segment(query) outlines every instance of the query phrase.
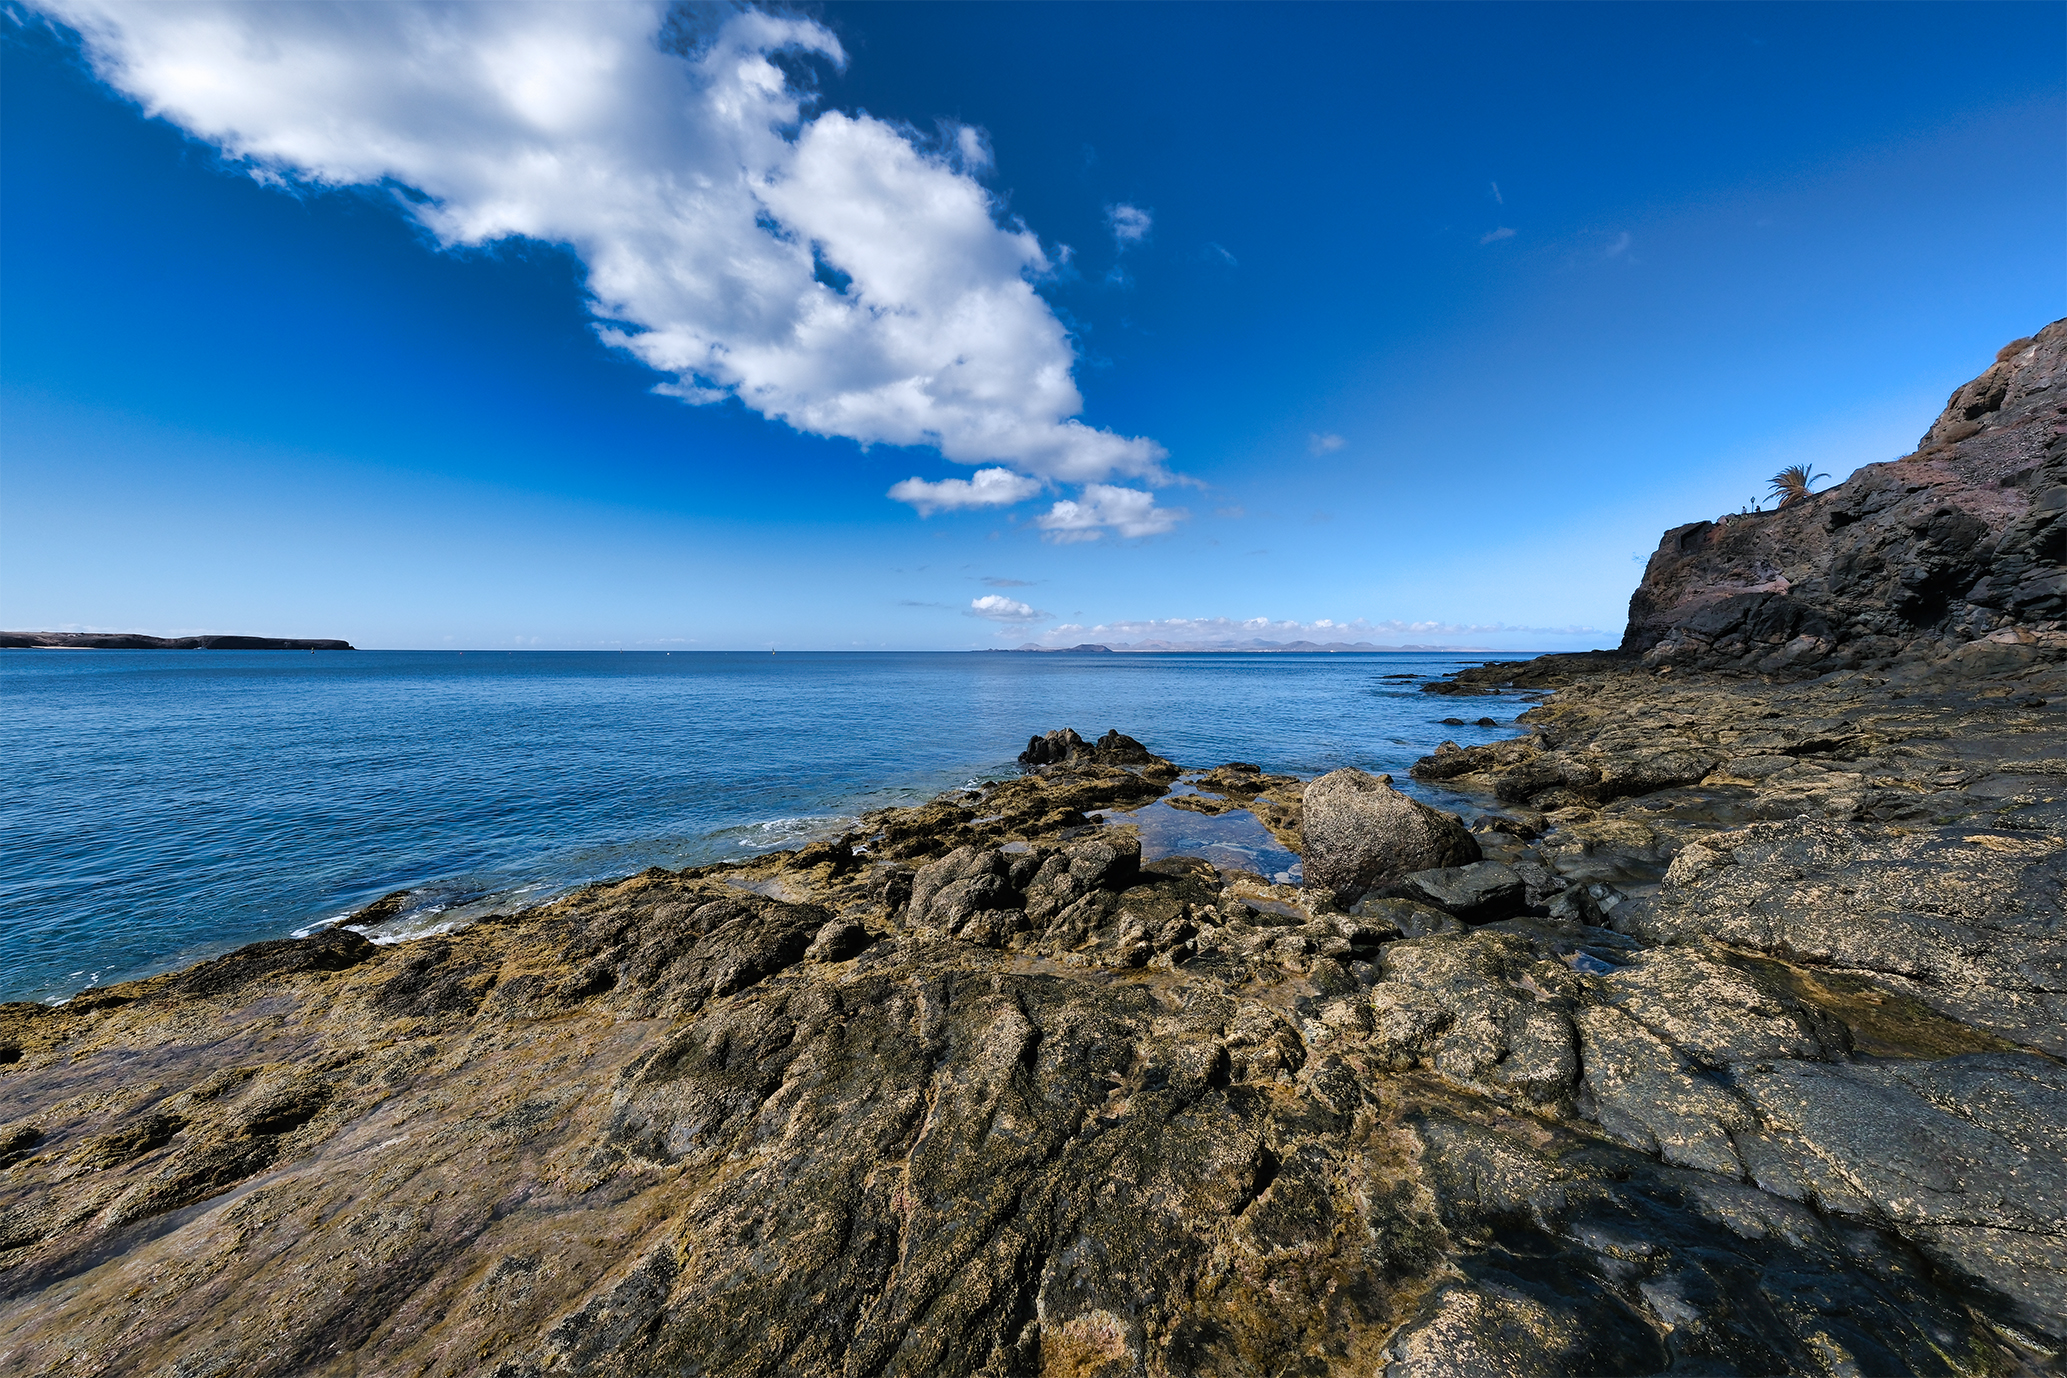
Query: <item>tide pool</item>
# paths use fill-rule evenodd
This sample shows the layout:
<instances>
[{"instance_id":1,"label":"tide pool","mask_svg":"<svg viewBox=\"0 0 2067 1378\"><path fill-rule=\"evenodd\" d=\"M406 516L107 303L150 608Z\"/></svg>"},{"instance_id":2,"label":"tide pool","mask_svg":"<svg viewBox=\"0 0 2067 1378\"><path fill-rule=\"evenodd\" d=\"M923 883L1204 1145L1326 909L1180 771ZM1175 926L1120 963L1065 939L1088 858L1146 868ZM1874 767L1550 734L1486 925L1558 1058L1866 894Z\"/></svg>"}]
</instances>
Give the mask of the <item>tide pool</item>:
<instances>
[{"instance_id":1,"label":"tide pool","mask_svg":"<svg viewBox=\"0 0 2067 1378\"><path fill-rule=\"evenodd\" d=\"M867 808L910 803L976 780L1008 775L1029 734L1068 725L1091 737L1115 727L1188 768L1240 760L1307 777L1346 765L1397 775L1445 738L1472 745L1514 729L1442 726L1442 717L1513 719L1519 700L1424 695L1419 679L1498 655L465 652L11 652L0 653L0 744L10 765L0 811L0 999L59 1000L80 989L175 968L250 942L305 932L400 887L426 887L415 931L536 900L572 885L661 865L672 869L787 846L833 831Z\"/></svg>"}]
</instances>

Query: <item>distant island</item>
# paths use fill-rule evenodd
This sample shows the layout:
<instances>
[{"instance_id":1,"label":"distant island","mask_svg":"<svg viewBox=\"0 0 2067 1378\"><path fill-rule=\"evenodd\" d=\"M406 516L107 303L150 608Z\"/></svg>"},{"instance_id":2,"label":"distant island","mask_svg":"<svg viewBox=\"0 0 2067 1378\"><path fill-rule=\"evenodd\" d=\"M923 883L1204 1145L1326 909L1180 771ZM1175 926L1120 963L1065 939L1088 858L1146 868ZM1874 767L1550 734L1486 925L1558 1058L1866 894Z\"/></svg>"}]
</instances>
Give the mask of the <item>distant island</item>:
<instances>
[{"instance_id":1,"label":"distant island","mask_svg":"<svg viewBox=\"0 0 2067 1378\"><path fill-rule=\"evenodd\" d=\"M172 638L124 633L0 632L0 649L119 650L278 650L286 651L355 650L348 641L331 639L277 638L239 635L212 635Z\"/></svg>"},{"instance_id":2,"label":"distant island","mask_svg":"<svg viewBox=\"0 0 2067 1378\"><path fill-rule=\"evenodd\" d=\"M2017 342L1954 396L1914 452L1762 513L1672 527L1644 568L1620 649L1403 672L1434 726L1444 698L1535 701L1507 733L1441 743L1407 770L1416 794L1348 765L1311 779L1203 756L1180 764L1115 728L1093 739L1036 718L1019 761L929 799L907 796L797 846L594 882L422 934L435 888L395 889L335 923L54 1003L0 1002L0 1267L10 1371L656 1373L1224 1373L2058 1373L2067 1323L2067 933L2067 437L2058 433L2067 321Z\"/></svg>"},{"instance_id":3,"label":"distant island","mask_svg":"<svg viewBox=\"0 0 2067 1378\"><path fill-rule=\"evenodd\" d=\"M1497 653L1494 648L1419 644L1382 645L1365 642L1352 643L1272 642L1255 640L1241 643L1189 644L1161 641L1148 641L1110 645L1086 643L1070 647L1045 647L1031 642L1015 648L990 648L985 653L1033 653L1056 654L1093 653L1171 653L1175 652L1218 653L1404 653L1453 652L1463 654ZM1514 652L1526 656L1530 652Z\"/></svg>"}]
</instances>

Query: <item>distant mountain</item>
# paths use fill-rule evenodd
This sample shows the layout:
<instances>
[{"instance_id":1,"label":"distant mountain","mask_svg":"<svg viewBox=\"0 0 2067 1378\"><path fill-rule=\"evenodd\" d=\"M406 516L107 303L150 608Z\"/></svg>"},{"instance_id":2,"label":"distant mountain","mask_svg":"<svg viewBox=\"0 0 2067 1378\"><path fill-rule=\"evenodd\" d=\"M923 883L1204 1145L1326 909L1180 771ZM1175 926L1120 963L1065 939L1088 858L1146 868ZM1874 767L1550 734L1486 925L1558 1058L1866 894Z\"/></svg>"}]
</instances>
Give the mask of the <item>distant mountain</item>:
<instances>
[{"instance_id":1,"label":"distant mountain","mask_svg":"<svg viewBox=\"0 0 2067 1378\"><path fill-rule=\"evenodd\" d=\"M1310 641L1272 642L1259 640L1186 643L1155 640L1108 645L1085 644L1066 648L1052 648L1029 642L1015 649L1020 652L1066 653L1077 652L1150 653L1193 652L1287 653L1353 653L1452 652L1464 654L1496 653L1494 648L1427 644L1381 645L1367 642L1345 643L1318 643Z\"/></svg>"},{"instance_id":2,"label":"distant mountain","mask_svg":"<svg viewBox=\"0 0 2067 1378\"><path fill-rule=\"evenodd\" d=\"M219 650L355 650L347 640L274 638L237 635L213 635L177 638L163 638L139 634L35 632L0 632L0 649L183 650L196 649Z\"/></svg>"}]
</instances>

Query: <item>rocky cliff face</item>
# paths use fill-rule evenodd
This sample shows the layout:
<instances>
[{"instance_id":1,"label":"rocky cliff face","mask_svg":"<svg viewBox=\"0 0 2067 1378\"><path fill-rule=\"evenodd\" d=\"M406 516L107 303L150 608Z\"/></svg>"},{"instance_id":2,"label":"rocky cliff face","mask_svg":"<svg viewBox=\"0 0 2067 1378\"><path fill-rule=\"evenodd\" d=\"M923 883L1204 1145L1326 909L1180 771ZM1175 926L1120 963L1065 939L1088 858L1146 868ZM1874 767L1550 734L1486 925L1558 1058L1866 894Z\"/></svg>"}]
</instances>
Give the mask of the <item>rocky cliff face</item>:
<instances>
[{"instance_id":1,"label":"rocky cliff face","mask_svg":"<svg viewBox=\"0 0 2067 1378\"><path fill-rule=\"evenodd\" d=\"M1986 373L1957 390L1911 456L1861 468L1842 484L1775 511L1693 523L1667 531L1632 600L1622 649L1651 665L1796 674L1952 658L1952 668L2001 670L2067 655L2067 320L2006 346Z\"/></svg>"}]
</instances>

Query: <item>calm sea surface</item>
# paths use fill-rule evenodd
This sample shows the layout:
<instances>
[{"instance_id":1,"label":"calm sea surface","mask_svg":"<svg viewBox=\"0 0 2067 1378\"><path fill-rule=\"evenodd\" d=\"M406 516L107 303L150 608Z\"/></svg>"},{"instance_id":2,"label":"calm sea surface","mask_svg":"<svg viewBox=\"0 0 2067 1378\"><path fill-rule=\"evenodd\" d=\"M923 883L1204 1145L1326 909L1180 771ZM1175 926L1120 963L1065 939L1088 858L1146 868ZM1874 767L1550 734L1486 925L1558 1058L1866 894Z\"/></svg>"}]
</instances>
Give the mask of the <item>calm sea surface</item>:
<instances>
[{"instance_id":1,"label":"calm sea surface","mask_svg":"<svg viewBox=\"0 0 2067 1378\"><path fill-rule=\"evenodd\" d=\"M1487 655L1031 655L940 653L62 652L0 651L0 748L10 765L0 803L0 999L60 999L82 988L171 969L252 941L305 932L393 889L424 886L417 931L656 864L674 868L788 845L837 829L862 809L919 800L979 778L1008 776L1029 734L1068 724L1089 737L1115 726L1186 767L1242 760L1305 776L1348 765L1397 774L1441 740L1488 741L1513 729L1440 726L1443 716L1513 718L1515 700L1437 698L1388 675L1437 674Z\"/></svg>"}]
</instances>

